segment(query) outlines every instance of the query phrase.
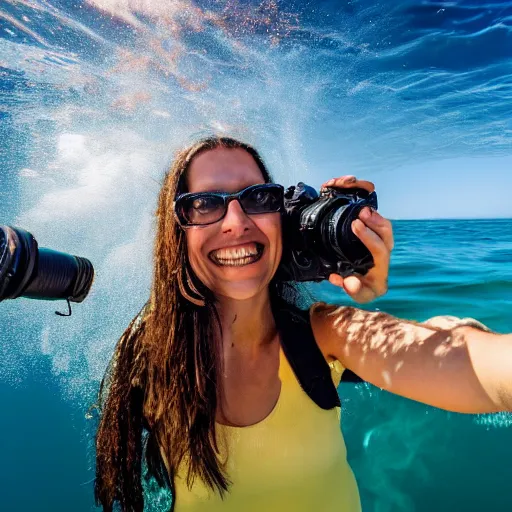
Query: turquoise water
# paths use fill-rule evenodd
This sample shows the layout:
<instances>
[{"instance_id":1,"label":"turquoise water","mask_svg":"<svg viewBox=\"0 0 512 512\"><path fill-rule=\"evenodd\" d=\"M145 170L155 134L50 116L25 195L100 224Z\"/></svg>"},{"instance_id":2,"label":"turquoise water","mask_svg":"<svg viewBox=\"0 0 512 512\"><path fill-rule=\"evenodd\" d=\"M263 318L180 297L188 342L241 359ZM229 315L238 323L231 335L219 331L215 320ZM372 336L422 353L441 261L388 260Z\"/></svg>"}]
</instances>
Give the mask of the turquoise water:
<instances>
[{"instance_id":1,"label":"turquoise water","mask_svg":"<svg viewBox=\"0 0 512 512\"><path fill-rule=\"evenodd\" d=\"M451 511L512 510L512 495L510 491L512 446L512 414L469 416L442 411L396 397L371 387L341 385L340 392L344 406L343 425L350 459L362 492L363 510L378 511L414 510L418 512ZM443 220L439 221L401 221L394 223L396 243L391 269L389 294L371 305L398 316L421 321L439 314L474 317L498 332L512 332L512 220ZM322 287L325 297L336 300L335 292Z\"/></svg>"},{"instance_id":2,"label":"turquoise water","mask_svg":"<svg viewBox=\"0 0 512 512\"><path fill-rule=\"evenodd\" d=\"M435 315L450 314L463 317L468 316L476 318L498 332L512 332L512 219L487 219L457 220L440 220L393 221L396 245L393 251L388 293L382 298L372 303L371 308L377 307L394 315L422 321ZM317 290L332 301L339 301L340 297L327 290L325 285L320 285Z\"/></svg>"},{"instance_id":3,"label":"turquoise water","mask_svg":"<svg viewBox=\"0 0 512 512\"><path fill-rule=\"evenodd\" d=\"M360 486L364 510L371 512L399 511L438 512L495 510L507 511L512 509L510 486L512 451L512 414L467 416L438 410L394 396L368 385L341 384L339 390L343 405L343 427L350 461ZM0 429L2 464L0 468L3 511L47 510L84 512L92 509L93 448L94 420L85 420L87 405L92 401L97 384L83 378L88 370L78 356L65 370L58 371L48 349L41 355L41 338L31 314L37 306L44 323L54 322L50 305L22 300L18 303L4 303L1 310L8 315L10 333L2 335L0 358L3 376L10 375L10 381L1 383L0 393L4 407ZM395 221L396 247L392 262L389 294L368 307L383 310L405 318L420 320L439 314L473 316L499 332L512 332L512 220L487 220ZM320 299L344 303L340 293L329 283L312 286L313 293ZM84 325L80 338L94 338L94 326ZM148 510L164 510L155 505ZM79 307L74 312L81 319ZM124 324L120 320L118 334Z\"/></svg>"},{"instance_id":4,"label":"turquoise water","mask_svg":"<svg viewBox=\"0 0 512 512\"><path fill-rule=\"evenodd\" d=\"M512 332L512 215L510 196L512 159L512 1L364 0L279 1L183 0L141 2L129 0L5 0L0 3L0 223L17 225L32 232L41 245L91 258L98 273L87 301L74 307L71 319L54 315L66 305L20 299L0 304L0 397L3 407L0 423L0 510L90 511L93 507L94 438L95 419L84 419L117 339L149 294L154 207L162 176L176 148L210 131L240 137L258 147L278 183L288 185L302 179L315 186L335 176L351 173L376 182L381 213L392 218L505 217L485 220L394 221L396 240L388 295L368 306L418 321L441 313L474 317L500 332ZM343 424L350 460L359 481L365 512L512 510L508 486L512 478L511 415L463 416L439 411L388 395L368 385L340 387L344 407ZM311 287L319 299L349 303L338 290L325 283ZM154 496L149 510L163 510Z\"/></svg>"}]
</instances>

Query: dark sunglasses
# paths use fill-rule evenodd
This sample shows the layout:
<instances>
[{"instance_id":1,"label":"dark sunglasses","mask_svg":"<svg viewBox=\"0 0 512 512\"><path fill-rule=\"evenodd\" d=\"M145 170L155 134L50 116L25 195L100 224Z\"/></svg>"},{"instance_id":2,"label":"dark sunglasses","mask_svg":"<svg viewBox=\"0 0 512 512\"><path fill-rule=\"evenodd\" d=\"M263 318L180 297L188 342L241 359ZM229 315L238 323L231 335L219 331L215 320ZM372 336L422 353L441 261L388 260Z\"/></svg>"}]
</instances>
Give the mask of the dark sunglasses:
<instances>
[{"instance_id":1,"label":"dark sunglasses","mask_svg":"<svg viewBox=\"0 0 512 512\"><path fill-rule=\"evenodd\" d=\"M187 193L179 195L174 202L174 208L179 224L183 227L208 225L219 221L225 217L230 201L237 200L247 215L280 212L283 208L284 189L281 185L269 183L250 186L236 193L231 194L223 192L209 192Z\"/></svg>"}]
</instances>

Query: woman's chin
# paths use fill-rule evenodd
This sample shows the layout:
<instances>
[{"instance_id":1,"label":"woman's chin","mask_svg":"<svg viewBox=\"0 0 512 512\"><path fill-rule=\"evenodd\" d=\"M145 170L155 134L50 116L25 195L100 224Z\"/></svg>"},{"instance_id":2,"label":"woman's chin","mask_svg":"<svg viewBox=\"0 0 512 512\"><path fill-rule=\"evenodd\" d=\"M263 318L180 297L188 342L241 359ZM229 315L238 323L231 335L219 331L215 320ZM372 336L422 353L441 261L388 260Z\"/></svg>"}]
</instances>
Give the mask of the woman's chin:
<instances>
[{"instance_id":1,"label":"woman's chin","mask_svg":"<svg viewBox=\"0 0 512 512\"><path fill-rule=\"evenodd\" d=\"M210 272L209 287L214 293L217 296L234 300L249 300L259 295L263 290L267 288L272 278L273 271L270 267L268 257L264 254L262 258L255 262L250 264L240 266L232 265L218 265L212 262L215 268L210 267Z\"/></svg>"},{"instance_id":2,"label":"woman's chin","mask_svg":"<svg viewBox=\"0 0 512 512\"><path fill-rule=\"evenodd\" d=\"M250 280L238 281L231 281L222 285L215 287L214 294L220 298L235 300L249 300L258 296L268 285L267 280L261 279L248 279Z\"/></svg>"},{"instance_id":3,"label":"woman's chin","mask_svg":"<svg viewBox=\"0 0 512 512\"><path fill-rule=\"evenodd\" d=\"M215 267L212 273L217 274L219 282L223 288L231 288L238 289L242 287L254 287L254 284L248 285L245 283L255 283L264 280L266 275L268 272L268 263L264 260L261 259L253 263L239 266L235 265L218 265L214 263Z\"/></svg>"}]
</instances>

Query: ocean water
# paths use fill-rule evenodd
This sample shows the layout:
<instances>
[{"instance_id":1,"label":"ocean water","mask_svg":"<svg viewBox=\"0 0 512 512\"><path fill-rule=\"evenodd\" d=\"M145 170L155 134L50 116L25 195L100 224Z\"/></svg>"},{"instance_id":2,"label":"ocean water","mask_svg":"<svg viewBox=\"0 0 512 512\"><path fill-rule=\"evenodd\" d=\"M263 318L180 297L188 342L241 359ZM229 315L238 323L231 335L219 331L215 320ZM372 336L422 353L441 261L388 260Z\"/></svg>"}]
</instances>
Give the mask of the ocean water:
<instances>
[{"instance_id":1,"label":"ocean water","mask_svg":"<svg viewBox=\"0 0 512 512\"><path fill-rule=\"evenodd\" d=\"M441 512L490 510L507 511L512 509L510 487L512 448L512 414L464 415L439 410L392 395L367 384L345 384L338 389L343 403L342 424L350 461L359 483L364 511L394 511ZM95 419L85 419L88 407L93 401L98 382L87 377L91 370L65 343L82 344L96 338L95 327L84 320L78 305L73 314L83 326L75 330L75 340L62 341L60 357L55 347L50 351L49 335L35 327L40 323L54 329L67 329L65 321L54 316L53 305L21 299L17 302L2 303L2 312L8 319L0 347L3 377L0 386L3 408L0 430L2 461L0 468L3 511L55 510L89 511L93 509L92 480L94 475L93 446ZM512 332L512 219L475 220L394 221L396 247L392 261L388 294L365 308L382 310L401 317L421 321L438 314L474 317L498 332ZM317 299L337 303L350 303L329 283L312 285L310 290ZM166 510L160 503L169 503L165 492L148 495L149 510ZM127 317L111 332L110 346L127 321Z\"/></svg>"},{"instance_id":2,"label":"ocean water","mask_svg":"<svg viewBox=\"0 0 512 512\"><path fill-rule=\"evenodd\" d=\"M211 131L245 139L259 149L277 181L287 185L302 179L317 187L328 178L351 172L376 183L382 213L393 212L401 219L442 216L467 217L476 211L511 218L507 182L474 182L468 162L484 176L512 156L512 2L373 0L274 1L194 0L4 0L0 5L0 223L20 226L33 233L41 245L87 257L95 264L96 280L89 296L67 319L54 315L66 305L22 299L0 303L0 396L3 406L0 423L0 510L93 511L94 444L95 416L86 419L117 338L149 295L153 214L162 175L177 147ZM343 427L351 463L359 483L365 512L512 510L511 482L512 420L510 414L464 416L437 410L383 392L368 385L342 385L339 390L343 403ZM512 219L394 220L395 242L388 295L367 306L417 321L441 314L474 317L499 332L512 332ZM426 185L439 163L448 162L458 181L457 193L431 193ZM348 304L348 299L326 282L310 287L317 299ZM164 510L169 496L152 493L147 510ZM417 211L428 193L429 210ZM422 175L407 177L408 168Z\"/></svg>"},{"instance_id":3,"label":"ocean water","mask_svg":"<svg viewBox=\"0 0 512 512\"><path fill-rule=\"evenodd\" d=\"M478 415L465 415L443 411L400 398L370 386L342 384L339 389L343 404L343 424L350 460L362 492L363 510L378 511L412 510L417 511L449 511L512 510L512 496L509 489L512 472L509 461L512 454L512 414ZM476 318L497 332L512 333L512 220L490 219L486 220L445 220L395 221L393 225L396 239L390 274L390 293L367 307L388 312L399 317L423 321L433 316L443 314ZM321 284L318 289L326 300L340 302L336 292Z\"/></svg>"}]
</instances>

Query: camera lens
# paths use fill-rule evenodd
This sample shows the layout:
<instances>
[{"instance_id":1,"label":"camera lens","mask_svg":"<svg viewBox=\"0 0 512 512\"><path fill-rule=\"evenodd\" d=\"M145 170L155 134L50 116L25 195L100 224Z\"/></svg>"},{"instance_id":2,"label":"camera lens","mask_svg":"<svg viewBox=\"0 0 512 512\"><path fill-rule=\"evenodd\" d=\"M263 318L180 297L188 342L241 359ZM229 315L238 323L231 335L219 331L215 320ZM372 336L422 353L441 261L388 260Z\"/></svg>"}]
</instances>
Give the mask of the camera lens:
<instances>
[{"instance_id":1,"label":"camera lens","mask_svg":"<svg viewBox=\"0 0 512 512\"><path fill-rule=\"evenodd\" d=\"M68 299L75 302L82 302L87 295L93 282L94 274L93 266L87 259L44 248L38 248L37 242L31 234L21 229L7 226L0 226L0 300L21 297L50 300L61 299Z\"/></svg>"},{"instance_id":2,"label":"camera lens","mask_svg":"<svg viewBox=\"0 0 512 512\"><path fill-rule=\"evenodd\" d=\"M358 216L363 206L356 204L351 204L333 211L331 219L329 223L329 240L333 248L340 256L344 256L350 261L355 262L362 259L368 254L368 250L356 235L352 232L352 223Z\"/></svg>"}]
</instances>

